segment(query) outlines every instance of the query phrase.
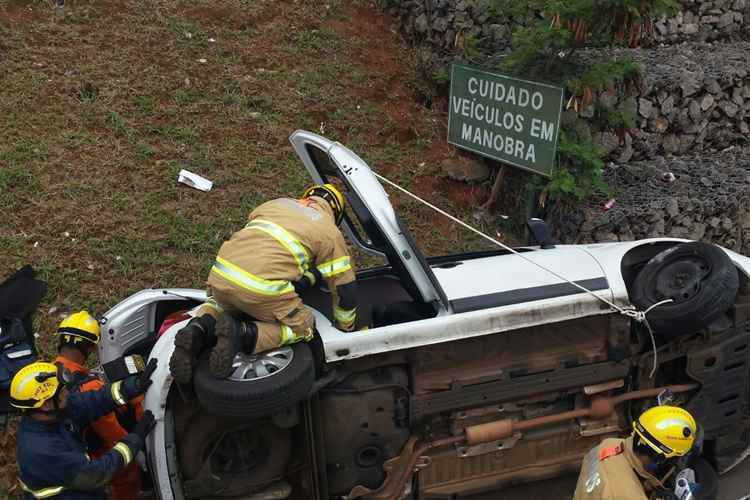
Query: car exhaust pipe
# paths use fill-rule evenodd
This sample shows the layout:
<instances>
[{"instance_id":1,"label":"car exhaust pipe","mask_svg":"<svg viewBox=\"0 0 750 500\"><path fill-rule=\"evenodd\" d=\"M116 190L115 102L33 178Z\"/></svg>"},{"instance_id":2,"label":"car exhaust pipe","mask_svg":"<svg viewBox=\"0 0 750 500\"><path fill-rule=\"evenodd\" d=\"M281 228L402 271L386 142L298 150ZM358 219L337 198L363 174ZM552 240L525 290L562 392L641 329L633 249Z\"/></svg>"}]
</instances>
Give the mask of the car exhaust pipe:
<instances>
[{"instance_id":1,"label":"car exhaust pipe","mask_svg":"<svg viewBox=\"0 0 750 500\"><path fill-rule=\"evenodd\" d=\"M394 492L388 500L400 500L405 484L413 476L417 462L421 456L432 450L452 445L465 444L472 446L495 441L510 437L514 432L531 429L568 420L586 417L599 420L606 418L614 412L617 405L627 401L656 397L663 391L668 390L674 393L688 392L699 388L700 384L683 384L633 391L611 397L602 396L592 399L591 407L520 421L515 421L507 419L466 427L463 435L450 437L424 443L415 448L394 487L388 489Z\"/></svg>"}]
</instances>

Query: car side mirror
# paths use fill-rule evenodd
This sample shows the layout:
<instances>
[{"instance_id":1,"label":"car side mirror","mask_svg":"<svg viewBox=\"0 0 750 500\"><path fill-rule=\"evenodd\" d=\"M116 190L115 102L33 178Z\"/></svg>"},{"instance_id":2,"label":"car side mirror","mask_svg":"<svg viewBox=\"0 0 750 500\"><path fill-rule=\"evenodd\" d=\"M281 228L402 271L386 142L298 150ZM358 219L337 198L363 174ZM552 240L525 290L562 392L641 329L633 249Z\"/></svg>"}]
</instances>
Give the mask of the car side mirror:
<instances>
[{"instance_id":1,"label":"car side mirror","mask_svg":"<svg viewBox=\"0 0 750 500\"><path fill-rule=\"evenodd\" d=\"M556 247L552 236L550 227L544 220L537 218L531 218L526 222L530 233L529 244L532 245L536 243L543 249L551 249Z\"/></svg>"}]
</instances>

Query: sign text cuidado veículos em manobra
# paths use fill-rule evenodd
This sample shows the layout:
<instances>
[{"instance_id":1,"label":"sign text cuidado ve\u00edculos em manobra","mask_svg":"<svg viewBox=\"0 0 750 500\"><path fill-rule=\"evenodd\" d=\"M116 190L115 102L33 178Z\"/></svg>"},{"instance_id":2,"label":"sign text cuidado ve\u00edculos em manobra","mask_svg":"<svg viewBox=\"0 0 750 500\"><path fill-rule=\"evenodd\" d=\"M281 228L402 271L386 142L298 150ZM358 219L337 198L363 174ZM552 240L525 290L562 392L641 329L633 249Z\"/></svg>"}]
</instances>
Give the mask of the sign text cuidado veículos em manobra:
<instances>
[{"instance_id":1,"label":"sign text cuidado ve\u00edculos em manobra","mask_svg":"<svg viewBox=\"0 0 750 500\"><path fill-rule=\"evenodd\" d=\"M454 64L452 69L448 131L448 142L457 146L509 164L545 175L549 174L553 166L558 137L563 95L563 88L509 77L465 66Z\"/></svg>"}]
</instances>

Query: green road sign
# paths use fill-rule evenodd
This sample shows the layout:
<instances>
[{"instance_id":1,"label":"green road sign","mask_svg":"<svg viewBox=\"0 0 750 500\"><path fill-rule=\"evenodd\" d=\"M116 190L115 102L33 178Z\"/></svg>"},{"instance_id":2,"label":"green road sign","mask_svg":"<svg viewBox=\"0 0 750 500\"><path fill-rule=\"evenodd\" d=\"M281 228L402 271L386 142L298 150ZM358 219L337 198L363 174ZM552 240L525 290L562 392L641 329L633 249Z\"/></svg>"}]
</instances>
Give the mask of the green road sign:
<instances>
[{"instance_id":1,"label":"green road sign","mask_svg":"<svg viewBox=\"0 0 750 500\"><path fill-rule=\"evenodd\" d=\"M512 165L548 176L553 166L559 131L559 126L563 97L563 89L545 84L528 81L454 64L452 68L448 130L448 142L457 146Z\"/></svg>"}]
</instances>

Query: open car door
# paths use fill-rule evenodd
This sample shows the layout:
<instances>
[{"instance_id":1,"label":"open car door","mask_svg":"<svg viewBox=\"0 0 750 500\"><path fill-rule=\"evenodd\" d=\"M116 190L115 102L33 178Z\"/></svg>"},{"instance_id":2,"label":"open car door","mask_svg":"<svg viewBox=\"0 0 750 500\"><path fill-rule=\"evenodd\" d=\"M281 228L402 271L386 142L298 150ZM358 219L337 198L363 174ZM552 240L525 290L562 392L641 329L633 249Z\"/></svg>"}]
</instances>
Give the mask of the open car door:
<instances>
[{"instance_id":1,"label":"open car door","mask_svg":"<svg viewBox=\"0 0 750 500\"><path fill-rule=\"evenodd\" d=\"M438 314L450 311L450 304L426 260L416 246L407 229L396 215L382 186L364 161L343 145L307 131L296 131L289 138L315 183L332 183L342 187L349 206L342 223L342 229L351 242L366 252L385 257L393 270L399 277L404 287L415 302L433 305Z\"/></svg>"}]
</instances>

